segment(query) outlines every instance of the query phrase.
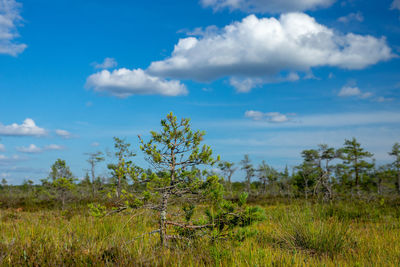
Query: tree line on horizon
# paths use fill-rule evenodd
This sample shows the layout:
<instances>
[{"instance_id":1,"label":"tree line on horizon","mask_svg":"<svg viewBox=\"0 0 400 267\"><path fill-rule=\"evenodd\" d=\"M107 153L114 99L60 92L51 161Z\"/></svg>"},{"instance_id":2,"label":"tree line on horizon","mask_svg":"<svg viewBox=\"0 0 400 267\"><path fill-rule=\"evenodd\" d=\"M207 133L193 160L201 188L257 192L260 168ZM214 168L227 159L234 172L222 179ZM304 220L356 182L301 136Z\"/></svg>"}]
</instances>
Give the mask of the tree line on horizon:
<instances>
[{"instance_id":1,"label":"tree line on horizon","mask_svg":"<svg viewBox=\"0 0 400 267\"><path fill-rule=\"evenodd\" d=\"M354 196L367 196L371 195L390 196L400 195L400 143L395 143L388 154L393 157L393 163L382 165L376 164L372 153L366 151L356 139L346 139L342 148L336 149L325 144L318 145L316 149L309 149L301 151L302 163L290 169L286 166L283 171L279 171L264 161L257 165L252 163L250 157L246 154L240 162L218 161L216 164L218 171L214 169L206 171L220 177L229 197L245 192L252 196L287 197L320 198L326 200L331 200L337 197L349 195ZM86 196L97 197L107 188L115 187L115 193L118 198L123 190L128 190L132 186L128 173L121 174L122 170L135 170L136 175L143 173L151 174L155 170L142 168L134 164L133 159L136 155L126 140L114 137L114 156L116 163L108 163L109 177L96 176L96 168L99 163L105 161L105 154L101 151L86 153L89 166L89 171L82 180L78 180L72 173L65 160L57 159L52 166L48 177L41 180L41 185L34 185L33 180L26 180L19 186L8 185L6 180L2 179L0 187L3 191L11 189L34 192L38 194L42 193L47 197L59 200L63 206L75 194ZM244 176L242 181L232 181L232 177L240 169Z\"/></svg>"}]
</instances>

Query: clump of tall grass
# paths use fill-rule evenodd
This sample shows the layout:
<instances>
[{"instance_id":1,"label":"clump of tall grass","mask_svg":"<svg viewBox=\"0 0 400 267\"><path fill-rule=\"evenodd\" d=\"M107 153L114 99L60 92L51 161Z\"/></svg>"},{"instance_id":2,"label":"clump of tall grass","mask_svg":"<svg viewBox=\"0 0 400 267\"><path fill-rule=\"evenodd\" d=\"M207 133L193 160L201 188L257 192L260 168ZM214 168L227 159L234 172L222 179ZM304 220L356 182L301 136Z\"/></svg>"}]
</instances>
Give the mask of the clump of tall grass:
<instances>
[{"instance_id":1,"label":"clump of tall grass","mask_svg":"<svg viewBox=\"0 0 400 267\"><path fill-rule=\"evenodd\" d=\"M293 213L289 213L282 217L279 223L273 238L277 243L283 247L295 250L304 250L313 254L326 255L333 257L338 254L342 253L355 247L355 242L354 242L350 232L350 225L334 217L327 220L322 220L315 217L308 209L301 212L297 211Z\"/></svg>"}]
</instances>

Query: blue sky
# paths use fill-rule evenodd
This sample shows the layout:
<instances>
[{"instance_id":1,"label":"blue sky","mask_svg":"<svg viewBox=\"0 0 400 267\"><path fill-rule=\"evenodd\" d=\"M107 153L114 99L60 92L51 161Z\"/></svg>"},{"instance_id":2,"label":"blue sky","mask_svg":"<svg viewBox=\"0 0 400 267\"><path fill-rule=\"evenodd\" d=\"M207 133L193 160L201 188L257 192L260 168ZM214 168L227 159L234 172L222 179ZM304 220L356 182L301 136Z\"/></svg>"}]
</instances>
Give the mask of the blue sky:
<instances>
[{"instance_id":1,"label":"blue sky","mask_svg":"<svg viewBox=\"0 0 400 267\"><path fill-rule=\"evenodd\" d=\"M247 153L255 163L265 160L279 169L300 163L300 151L324 143L339 148L346 138L356 137L374 155L379 164L391 161L387 153L395 142L400 142L400 60L400 1L321 0L218 0L175 1L35 0L0 0L0 176L17 185L27 178L36 181L47 176L50 165L58 158L65 159L76 176L82 177L87 167L85 152L112 151L112 136L125 137L138 150L137 133L146 137L148 132L159 128L159 121L171 110L179 117L191 117L194 128L207 131L206 141L222 159L237 162ZM139 152L136 161L139 165L147 166ZM107 174L105 164L99 167L99 174Z\"/></svg>"}]
</instances>

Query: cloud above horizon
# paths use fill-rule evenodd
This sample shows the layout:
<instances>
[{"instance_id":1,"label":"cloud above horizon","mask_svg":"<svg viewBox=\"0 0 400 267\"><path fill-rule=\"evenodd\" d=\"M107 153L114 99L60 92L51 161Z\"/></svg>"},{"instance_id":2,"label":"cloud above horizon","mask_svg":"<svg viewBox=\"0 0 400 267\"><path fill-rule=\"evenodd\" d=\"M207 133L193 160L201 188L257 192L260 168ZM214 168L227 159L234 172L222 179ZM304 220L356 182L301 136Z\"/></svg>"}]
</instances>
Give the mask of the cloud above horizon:
<instances>
[{"instance_id":1,"label":"cloud above horizon","mask_svg":"<svg viewBox=\"0 0 400 267\"><path fill-rule=\"evenodd\" d=\"M26 49L27 45L16 42L15 39L19 37L18 33L17 28L21 24L22 18L20 15L21 4L13 0L0 0L0 54L8 54L6 55L16 56L21 53Z\"/></svg>"},{"instance_id":2,"label":"cloud above horizon","mask_svg":"<svg viewBox=\"0 0 400 267\"><path fill-rule=\"evenodd\" d=\"M400 124L400 113L393 111L373 111L369 112L348 112L338 113L316 114L302 114L288 113L287 116L296 116L296 119L293 118L285 123L271 123L265 120L243 120L243 119L219 121L205 121L203 127L212 128L220 128L247 129L279 128L299 128L314 128L318 127L329 128L336 128L354 126L385 125L394 125L396 126Z\"/></svg>"},{"instance_id":3,"label":"cloud above horizon","mask_svg":"<svg viewBox=\"0 0 400 267\"><path fill-rule=\"evenodd\" d=\"M342 87L338 94L338 96L343 97L355 97L355 96L363 99L368 98L372 96L372 93L370 92L363 92L356 86L351 86L347 85Z\"/></svg>"},{"instance_id":4,"label":"cloud above horizon","mask_svg":"<svg viewBox=\"0 0 400 267\"><path fill-rule=\"evenodd\" d=\"M19 124L14 123L10 125L4 125L0 123L0 136L33 136L38 137L43 136L47 134L46 130L37 126L33 119L28 118L26 119L25 119L23 123L19 125Z\"/></svg>"},{"instance_id":5,"label":"cloud above horizon","mask_svg":"<svg viewBox=\"0 0 400 267\"><path fill-rule=\"evenodd\" d=\"M119 69L111 72L107 70L102 71L91 75L87 78L86 87L92 89L96 92L100 92L107 93L113 96L123 98L134 95L156 95L171 96L186 95L188 92L185 85L176 80L168 80L151 75L141 69L130 70L125 68Z\"/></svg>"},{"instance_id":6,"label":"cloud above horizon","mask_svg":"<svg viewBox=\"0 0 400 267\"><path fill-rule=\"evenodd\" d=\"M270 112L264 113L259 111L249 110L245 112L245 117L250 118L253 120L258 121L265 121L273 123L282 123L290 121L288 116L292 116L295 114L288 114L286 115L279 112Z\"/></svg>"},{"instance_id":7,"label":"cloud above horizon","mask_svg":"<svg viewBox=\"0 0 400 267\"><path fill-rule=\"evenodd\" d=\"M20 156L16 155L12 155L11 157L1 154L0 155L0 166L8 166L10 164L25 160L25 158L21 158Z\"/></svg>"},{"instance_id":8,"label":"cloud above horizon","mask_svg":"<svg viewBox=\"0 0 400 267\"><path fill-rule=\"evenodd\" d=\"M40 153L47 151L58 150L63 150L64 148L64 147L59 145L53 144L47 145L42 148L35 145L35 144L31 144L27 147L23 147L25 146L20 147L16 147L16 149L18 152L31 154Z\"/></svg>"},{"instance_id":9,"label":"cloud above horizon","mask_svg":"<svg viewBox=\"0 0 400 267\"><path fill-rule=\"evenodd\" d=\"M251 13L278 13L300 11L310 10L314 10L318 8L325 8L331 6L336 0L200 0L201 4L205 7L211 7L214 11L218 11L226 8L230 10L240 10L244 12Z\"/></svg>"},{"instance_id":10,"label":"cloud above horizon","mask_svg":"<svg viewBox=\"0 0 400 267\"><path fill-rule=\"evenodd\" d=\"M56 135L57 135L65 139L68 139L72 137L72 134L69 132L65 130L60 129L56 129L58 130L55 130Z\"/></svg>"},{"instance_id":11,"label":"cloud above horizon","mask_svg":"<svg viewBox=\"0 0 400 267\"><path fill-rule=\"evenodd\" d=\"M160 61L152 62L147 72L153 76L176 79L187 79L202 82L208 82L225 77L237 79L249 78L254 79L260 79L261 83L279 79L275 78L283 73L294 73L298 77L297 72L309 73L312 68L327 66L351 70L359 70L382 61L387 61L394 56L384 37L378 38L368 35L360 35L351 33L341 34L336 31L318 23L313 17L303 13L282 14L279 18L259 18L254 15L249 15L241 21L233 23L223 28L219 32L198 37L189 37L178 40L170 57ZM251 85L244 86L242 91L250 91Z\"/></svg>"}]
</instances>

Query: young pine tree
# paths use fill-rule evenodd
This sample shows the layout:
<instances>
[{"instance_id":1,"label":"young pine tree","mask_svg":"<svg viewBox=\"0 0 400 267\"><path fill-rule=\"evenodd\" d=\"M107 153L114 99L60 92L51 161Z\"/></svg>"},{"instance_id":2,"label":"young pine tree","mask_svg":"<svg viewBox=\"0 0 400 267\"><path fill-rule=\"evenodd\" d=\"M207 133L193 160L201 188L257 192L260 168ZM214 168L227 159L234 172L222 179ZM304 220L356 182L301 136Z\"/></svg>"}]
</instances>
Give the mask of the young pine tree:
<instances>
[{"instance_id":1,"label":"young pine tree","mask_svg":"<svg viewBox=\"0 0 400 267\"><path fill-rule=\"evenodd\" d=\"M200 171L201 166L212 166L220 160L212 158L212 151L210 147L201 144L205 133L201 131L192 131L189 119L178 120L171 112L161 123L162 128L160 132L151 132L150 140L144 141L139 135L142 150L153 169L145 171L138 169L131 170L130 175L133 180L133 186L140 189L135 192L122 195L123 201L117 200L118 207L107 214L106 207L93 204L89 205L93 215L98 216L123 211L146 208L157 212L159 219L159 229L143 235L159 233L161 247L167 247L169 240L194 240L201 238L210 237L212 241L229 236L234 226L243 227L265 218L265 211L258 207L249 207L245 205L247 194L242 195L238 204L232 203L224 199L224 189L218 176L206 170ZM196 206L200 203L204 204L206 219L204 217L197 220L192 219ZM179 206L184 214L175 212ZM171 212L172 207L175 211Z\"/></svg>"},{"instance_id":2,"label":"young pine tree","mask_svg":"<svg viewBox=\"0 0 400 267\"><path fill-rule=\"evenodd\" d=\"M354 184L358 193L360 192L360 180L362 176L372 169L373 164L366 161L365 159L370 158L374 155L361 147L360 143L357 142L356 137L351 140L345 140L344 147L339 150L340 157L343 161L344 166L347 167L348 172L349 176L353 176L354 180Z\"/></svg>"},{"instance_id":3,"label":"young pine tree","mask_svg":"<svg viewBox=\"0 0 400 267\"><path fill-rule=\"evenodd\" d=\"M254 176L255 174L255 170L248 155L246 153L243 160L241 160L240 165L241 163L242 167L241 169L245 171L246 175L246 190L249 195L251 191L251 180Z\"/></svg>"},{"instance_id":4,"label":"young pine tree","mask_svg":"<svg viewBox=\"0 0 400 267\"><path fill-rule=\"evenodd\" d=\"M235 163L226 161L223 161L218 164L219 169L222 171L224 177L226 178L227 182L227 186L231 194L232 194L232 185L231 180L233 175L237 169L237 168L234 167Z\"/></svg>"},{"instance_id":5,"label":"young pine tree","mask_svg":"<svg viewBox=\"0 0 400 267\"><path fill-rule=\"evenodd\" d=\"M272 192L276 189L276 187L279 175L278 171L277 171L272 167L268 165L265 161L262 161L257 170L258 176L262 185L262 194L265 194L267 189L267 184L268 184Z\"/></svg>"},{"instance_id":6,"label":"young pine tree","mask_svg":"<svg viewBox=\"0 0 400 267\"><path fill-rule=\"evenodd\" d=\"M87 162L89 163L90 167L91 177L92 195L93 198L96 192L96 180L95 169L97 164L105 160L103 153L101 151L97 151L99 152L87 153L86 154L88 157Z\"/></svg>"},{"instance_id":7,"label":"young pine tree","mask_svg":"<svg viewBox=\"0 0 400 267\"><path fill-rule=\"evenodd\" d=\"M51 171L48 178L45 180L43 180L44 185L47 185L56 197L58 199L61 201L62 206L63 210L66 202L72 191L75 187L74 181L76 180L73 175L66 163L65 160L57 159L51 167Z\"/></svg>"},{"instance_id":8,"label":"young pine tree","mask_svg":"<svg viewBox=\"0 0 400 267\"><path fill-rule=\"evenodd\" d=\"M114 137L114 141L115 155L118 161L116 164L108 164L108 169L111 170L113 184L116 186L116 197L119 198L121 197L122 190L124 186L128 183L128 178L134 176L135 167L131 159L133 157L137 155L132 151L130 147L131 145L123 139L117 138L119 137Z\"/></svg>"},{"instance_id":9,"label":"young pine tree","mask_svg":"<svg viewBox=\"0 0 400 267\"><path fill-rule=\"evenodd\" d=\"M195 194L202 186L202 181L199 179L197 167L201 165L212 165L217 162L212 156L212 152L211 148L205 145L201 146L205 132L199 131L193 132L190 126L190 120L184 118L179 121L171 112L166 119L161 120L161 124L162 128L160 132L156 132L152 131L150 140L146 142L139 136L141 144L141 150L147 155L147 159L160 175L151 177L149 185L151 190L158 192L161 196L160 202L157 208L159 211L159 221L160 241L163 247L171 237L167 233L167 225L172 223L167 222L168 207L171 197L177 197L184 198L185 195Z\"/></svg>"}]
</instances>

